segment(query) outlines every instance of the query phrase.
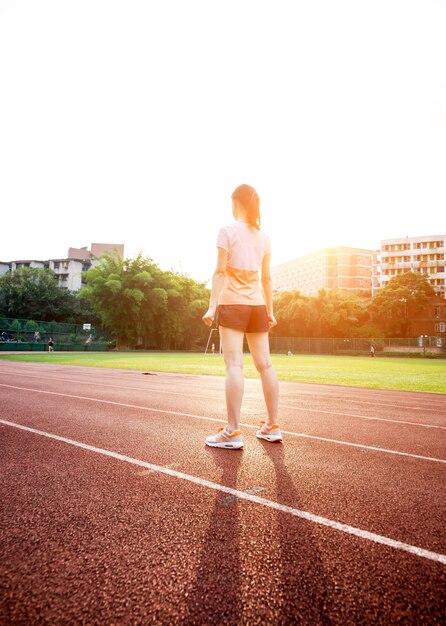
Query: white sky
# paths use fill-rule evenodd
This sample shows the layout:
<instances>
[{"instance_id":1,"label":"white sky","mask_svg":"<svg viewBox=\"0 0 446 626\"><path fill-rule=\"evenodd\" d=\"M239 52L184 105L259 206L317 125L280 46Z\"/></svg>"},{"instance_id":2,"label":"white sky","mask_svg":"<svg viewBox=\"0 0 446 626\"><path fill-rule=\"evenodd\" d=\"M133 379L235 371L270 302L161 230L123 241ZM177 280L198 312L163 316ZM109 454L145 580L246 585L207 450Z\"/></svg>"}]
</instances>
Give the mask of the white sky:
<instances>
[{"instance_id":1,"label":"white sky","mask_svg":"<svg viewBox=\"0 0 446 626\"><path fill-rule=\"evenodd\" d=\"M348 245L377 248L381 238L446 233L446 0L156 0L0 0L0 260L65 257L69 246L80 247L95 242L124 242L127 257L141 251L165 268L184 272L199 280L207 280L213 271L217 229L232 220L230 194L240 182L256 186L261 199L263 227L273 238L273 266L325 246Z\"/></svg>"}]
</instances>

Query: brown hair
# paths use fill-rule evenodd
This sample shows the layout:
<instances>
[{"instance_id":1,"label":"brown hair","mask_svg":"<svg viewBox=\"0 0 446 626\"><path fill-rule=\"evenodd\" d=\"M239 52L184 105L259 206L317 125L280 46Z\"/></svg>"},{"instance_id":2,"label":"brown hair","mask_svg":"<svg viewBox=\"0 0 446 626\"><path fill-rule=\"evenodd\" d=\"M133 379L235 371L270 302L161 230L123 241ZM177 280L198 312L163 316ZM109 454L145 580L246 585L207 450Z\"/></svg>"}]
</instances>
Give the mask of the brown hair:
<instances>
[{"instance_id":1,"label":"brown hair","mask_svg":"<svg viewBox=\"0 0 446 626\"><path fill-rule=\"evenodd\" d=\"M246 184L242 184L235 189L231 196L232 200L238 200L245 209L247 213L248 224L260 230L260 225L261 223L259 206L260 202L258 194L254 188Z\"/></svg>"}]
</instances>

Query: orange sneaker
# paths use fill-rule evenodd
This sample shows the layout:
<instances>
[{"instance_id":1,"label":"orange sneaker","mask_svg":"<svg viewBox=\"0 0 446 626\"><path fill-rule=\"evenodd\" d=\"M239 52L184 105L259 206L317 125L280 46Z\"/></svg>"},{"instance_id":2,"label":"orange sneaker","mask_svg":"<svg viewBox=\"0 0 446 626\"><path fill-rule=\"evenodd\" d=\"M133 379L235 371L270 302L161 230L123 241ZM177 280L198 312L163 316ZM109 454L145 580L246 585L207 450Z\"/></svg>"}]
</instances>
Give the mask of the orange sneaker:
<instances>
[{"instance_id":1,"label":"orange sneaker","mask_svg":"<svg viewBox=\"0 0 446 626\"><path fill-rule=\"evenodd\" d=\"M280 428L278 424L274 424L268 427L265 421L260 421L260 430L256 431L256 436L261 439L264 439L270 442L282 442L282 434Z\"/></svg>"},{"instance_id":2,"label":"orange sneaker","mask_svg":"<svg viewBox=\"0 0 446 626\"><path fill-rule=\"evenodd\" d=\"M227 428L219 427L216 435L208 437L205 442L208 445L212 447L232 449L239 449L243 447L243 442L241 434L241 431L237 430L232 433L228 433Z\"/></svg>"}]
</instances>

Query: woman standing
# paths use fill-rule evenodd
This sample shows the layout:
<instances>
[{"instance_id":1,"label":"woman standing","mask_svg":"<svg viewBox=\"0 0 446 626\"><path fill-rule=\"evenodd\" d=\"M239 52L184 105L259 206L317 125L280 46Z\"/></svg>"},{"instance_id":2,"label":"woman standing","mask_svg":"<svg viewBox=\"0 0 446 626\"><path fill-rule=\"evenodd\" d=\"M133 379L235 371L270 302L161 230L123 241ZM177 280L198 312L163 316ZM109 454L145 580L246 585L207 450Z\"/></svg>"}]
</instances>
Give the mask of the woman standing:
<instances>
[{"instance_id":1,"label":"woman standing","mask_svg":"<svg viewBox=\"0 0 446 626\"><path fill-rule=\"evenodd\" d=\"M254 363L260 374L267 411L267 418L260 426L256 437L272 442L282 442L281 432L277 423L278 401L278 381L270 359L268 332L277 323L273 315L272 283L270 273L271 245L268 236L260 230L259 198L255 189L245 184L236 188L232 195L232 210L235 221L219 231L217 242L218 254L217 264L213 277L209 309L203 317L203 322L211 328L218 309L218 320L220 336L226 368L226 379L225 388L228 424L215 435L206 439L206 444L213 447L237 449L243 447L243 439L239 429L241 405L244 391L243 362L243 344L245 332Z\"/></svg>"}]
</instances>

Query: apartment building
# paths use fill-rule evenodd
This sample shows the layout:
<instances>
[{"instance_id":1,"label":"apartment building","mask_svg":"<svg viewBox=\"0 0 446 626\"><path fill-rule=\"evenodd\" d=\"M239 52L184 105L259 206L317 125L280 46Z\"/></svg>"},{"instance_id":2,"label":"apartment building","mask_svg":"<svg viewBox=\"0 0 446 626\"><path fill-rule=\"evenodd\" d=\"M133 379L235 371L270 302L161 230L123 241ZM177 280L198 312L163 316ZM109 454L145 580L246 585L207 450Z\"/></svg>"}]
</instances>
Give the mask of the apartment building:
<instances>
[{"instance_id":1,"label":"apartment building","mask_svg":"<svg viewBox=\"0 0 446 626\"><path fill-rule=\"evenodd\" d=\"M274 291L293 291L297 290L306 295L315 296L320 289L341 289L352 292L371 291L372 287L372 267L375 251L360 248L337 246L338 247L324 249L306 255L272 268L271 272Z\"/></svg>"},{"instance_id":2,"label":"apartment building","mask_svg":"<svg viewBox=\"0 0 446 626\"><path fill-rule=\"evenodd\" d=\"M84 271L88 271L93 263L89 260L84 261L73 258L64 258L62 259L55 259L49 260L49 268L54 271L58 281L59 286L74 291L79 291L83 284L82 273Z\"/></svg>"},{"instance_id":3,"label":"apartment building","mask_svg":"<svg viewBox=\"0 0 446 626\"><path fill-rule=\"evenodd\" d=\"M82 273L98 264L97 258L103 253L117 251L123 258L124 254L124 244L115 244L95 243L91 245L91 251L87 247L81 248L69 248L67 258L43 260L19 260L7 262L0 262L0 276L9 271L14 271L19 268L26 267L45 269L50 269L55 273L59 286L74 291L79 291L83 284Z\"/></svg>"},{"instance_id":4,"label":"apartment building","mask_svg":"<svg viewBox=\"0 0 446 626\"><path fill-rule=\"evenodd\" d=\"M426 335L441 338L443 341L446 340L446 303L444 299L438 296L429 299L422 311L410 315L410 322L407 331L408 335L412 337Z\"/></svg>"},{"instance_id":5,"label":"apartment building","mask_svg":"<svg viewBox=\"0 0 446 626\"><path fill-rule=\"evenodd\" d=\"M9 262L0 262L0 277L10 271L11 267Z\"/></svg>"},{"instance_id":6,"label":"apartment building","mask_svg":"<svg viewBox=\"0 0 446 626\"><path fill-rule=\"evenodd\" d=\"M124 257L124 244L91 243L91 251L86 247L78 248L70 247L68 250L68 257L74 259L86 261L97 258L105 253L112 253L115 251L122 257Z\"/></svg>"},{"instance_id":7,"label":"apartment building","mask_svg":"<svg viewBox=\"0 0 446 626\"><path fill-rule=\"evenodd\" d=\"M418 272L425 275L439 297L446 298L446 275L445 271L446 259L446 235L432 235L430 236L408 237L382 240L379 255L379 260L373 267L373 286L377 288L383 287L395 276L410 271Z\"/></svg>"},{"instance_id":8,"label":"apartment building","mask_svg":"<svg viewBox=\"0 0 446 626\"><path fill-rule=\"evenodd\" d=\"M122 257L124 256L124 244L92 243L90 251L87 247L77 248L70 247L68 250L68 257L63 259L54 259L49 261L49 266L55 273L59 282L59 286L66 288L72 291L77 291L83 286L82 273L97 265L97 258L106 253L111 253L115 251Z\"/></svg>"}]
</instances>

